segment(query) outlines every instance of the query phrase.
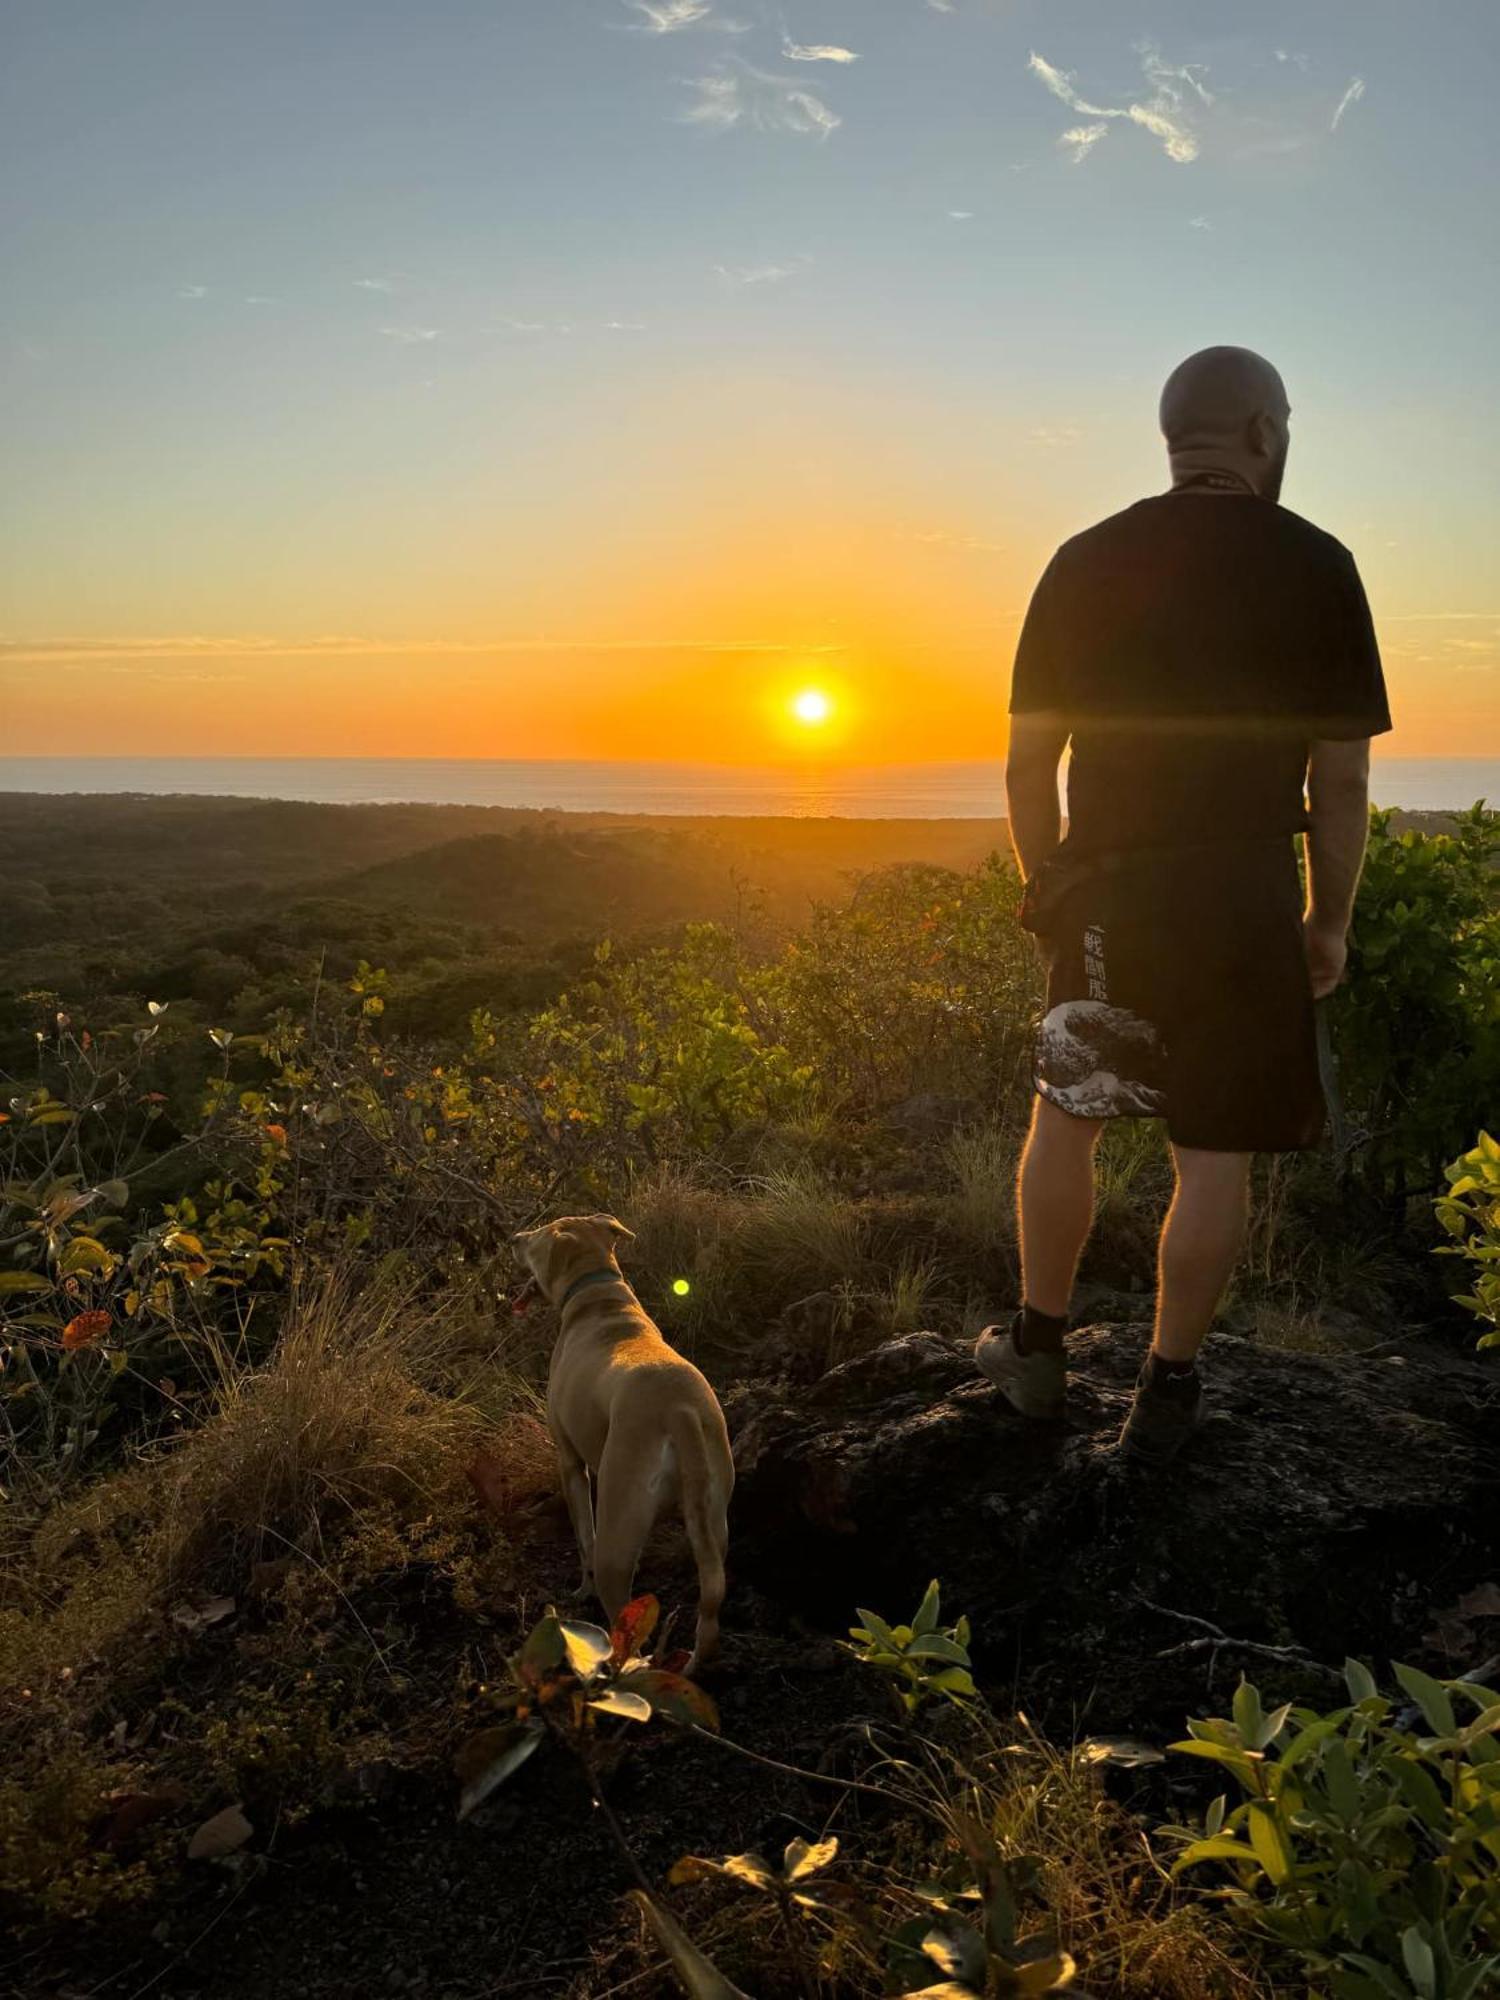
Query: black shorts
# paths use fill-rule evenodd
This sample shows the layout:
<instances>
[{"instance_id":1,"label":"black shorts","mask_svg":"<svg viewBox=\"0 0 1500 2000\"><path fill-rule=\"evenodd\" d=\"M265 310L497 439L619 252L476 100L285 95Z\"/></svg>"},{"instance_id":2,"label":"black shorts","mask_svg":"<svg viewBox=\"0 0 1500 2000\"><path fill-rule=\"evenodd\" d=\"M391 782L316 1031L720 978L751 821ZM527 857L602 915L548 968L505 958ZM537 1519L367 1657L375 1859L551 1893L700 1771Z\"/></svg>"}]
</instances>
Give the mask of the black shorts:
<instances>
[{"instance_id":1,"label":"black shorts","mask_svg":"<svg viewBox=\"0 0 1500 2000\"><path fill-rule=\"evenodd\" d=\"M1290 842L1203 850L1084 875L1050 915L1042 942L1048 962L1047 1009L1038 1034L1035 1086L1042 1097L1076 1117L1164 1117L1171 1141L1187 1148L1236 1152L1297 1150L1317 1145L1325 1125L1312 996L1302 936L1299 877Z\"/></svg>"}]
</instances>

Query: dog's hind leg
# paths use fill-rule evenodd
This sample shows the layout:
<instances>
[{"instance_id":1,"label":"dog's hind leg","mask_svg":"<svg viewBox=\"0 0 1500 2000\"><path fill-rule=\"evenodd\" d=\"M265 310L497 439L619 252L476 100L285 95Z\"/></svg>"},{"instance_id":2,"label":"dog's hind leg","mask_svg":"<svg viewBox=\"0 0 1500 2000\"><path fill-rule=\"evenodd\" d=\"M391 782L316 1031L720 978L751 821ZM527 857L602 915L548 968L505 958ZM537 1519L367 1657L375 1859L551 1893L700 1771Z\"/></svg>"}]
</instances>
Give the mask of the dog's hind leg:
<instances>
[{"instance_id":1,"label":"dog's hind leg","mask_svg":"<svg viewBox=\"0 0 1500 2000\"><path fill-rule=\"evenodd\" d=\"M587 1466L560 1432L554 1430L554 1439L563 1491L576 1539L581 1563L581 1592L586 1597L592 1597L595 1587L596 1547L595 1516Z\"/></svg>"},{"instance_id":2,"label":"dog's hind leg","mask_svg":"<svg viewBox=\"0 0 1500 2000\"><path fill-rule=\"evenodd\" d=\"M635 1572L640 1553L658 1512L669 1470L663 1449L658 1445L648 1456L617 1429L612 1429L601 1459L597 1483L597 1516L595 1573L598 1598L611 1623L632 1596Z\"/></svg>"},{"instance_id":3,"label":"dog's hind leg","mask_svg":"<svg viewBox=\"0 0 1500 2000\"><path fill-rule=\"evenodd\" d=\"M728 1452L728 1439L717 1449L694 1410L687 1410L674 1426L682 1470L682 1515L698 1571L698 1623L686 1672L693 1674L718 1651L718 1615L724 1606L724 1559L730 1545L728 1509L735 1468Z\"/></svg>"}]
</instances>

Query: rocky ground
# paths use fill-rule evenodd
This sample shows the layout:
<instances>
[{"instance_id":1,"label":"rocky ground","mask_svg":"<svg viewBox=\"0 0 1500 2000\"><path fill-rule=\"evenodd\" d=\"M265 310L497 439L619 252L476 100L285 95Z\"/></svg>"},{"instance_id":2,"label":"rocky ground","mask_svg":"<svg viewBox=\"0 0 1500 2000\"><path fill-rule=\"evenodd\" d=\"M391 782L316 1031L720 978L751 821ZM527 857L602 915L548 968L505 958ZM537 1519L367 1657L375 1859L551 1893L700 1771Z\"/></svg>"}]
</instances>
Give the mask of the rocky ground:
<instances>
[{"instance_id":1,"label":"rocky ground","mask_svg":"<svg viewBox=\"0 0 1500 2000\"><path fill-rule=\"evenodd\" d=\"M959 1345L931 1332L906 1335L813 1381L755 1381L726 1398L739 1463L725 1657L713 1680L729 1736L796 1765L838 1761L879 1699L867 1673L835 1644L857 1604L907 1617L930 1576L942 1578L945 1613L972 1619L978 1680L1002 1710L1017 1701L1059 1741L1106 1730L1171 1740L1189 1713L1220 1712L1242 1670L1278 1696L1337 1702L1344 1656L1411 1659L1441 1674L1471 1671L1500 1647L1500 1618L1451 1610L1500 1575L1500 1379L1452 1335L1420 1335L1364 1353L1289 1355L1221 1334L1211 1348L1212 1417L1179 1466L1167 1473L1127 1471L1112 1452L1145 1339L1140 1324L1105 1323L1077 1335L1067 1421L1039 1427L1011 1416ZM263 1828L234 1866L200 1867L141 1917L0 1947L0 1992L17 2000L266 2000L274 1993L328 2000L404 1993L454 2000L506 1995L641 1996L672 1990L634 1956L621 1861L578 1775L547 1752L471 1820L458 1825L448 1763L368 1773L362 1797ZM775 1847L821 1826L827 1797L716 1745L651 1732L610 1780L611 1803L653 1881L682 1853ZM535 1527L537 1590L564 1596L574 1563L561 1515L544 1510ZM475 1642L448 1610L429 1629L433 1682L456 1675ZM644 1580L667 1596L688 1594L681 1539L667 1538Z\"/></svg>"}]
</instances>

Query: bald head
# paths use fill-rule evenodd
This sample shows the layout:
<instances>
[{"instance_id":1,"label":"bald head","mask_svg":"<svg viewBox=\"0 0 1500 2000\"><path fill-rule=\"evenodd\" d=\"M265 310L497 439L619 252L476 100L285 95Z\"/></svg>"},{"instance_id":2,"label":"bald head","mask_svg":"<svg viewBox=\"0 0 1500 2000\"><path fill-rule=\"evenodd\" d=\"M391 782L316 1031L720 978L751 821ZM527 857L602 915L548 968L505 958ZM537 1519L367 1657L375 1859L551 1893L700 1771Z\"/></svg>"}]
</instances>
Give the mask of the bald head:
<instances>
[{"instance_id":1,"label":"bald head","mask_svg":"<svg viewBox=\"0 0 1500 2000\"><path fill-rule=\"evenodd\" d=\"M1269 498L1276 498L1287 448L1289 401L1280 374L1267 360L1250 350L1232 346L1215 346L1199 351L1180 363L1168 378L1161 395L1159 416L1174 470L1218 465L1241 473Z\"/></svg>"}]
</instances>

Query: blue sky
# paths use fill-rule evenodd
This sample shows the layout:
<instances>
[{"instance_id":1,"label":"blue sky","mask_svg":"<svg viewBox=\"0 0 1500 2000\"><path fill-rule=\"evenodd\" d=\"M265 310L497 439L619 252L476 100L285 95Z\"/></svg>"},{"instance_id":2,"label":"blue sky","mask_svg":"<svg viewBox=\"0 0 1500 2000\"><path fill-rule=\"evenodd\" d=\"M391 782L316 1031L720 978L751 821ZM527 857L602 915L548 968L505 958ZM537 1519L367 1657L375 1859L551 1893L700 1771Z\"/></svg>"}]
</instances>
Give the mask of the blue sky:
<instances>
[{"instance_id":1,"label":"blue sky","mask_svg":"<svg viewBox=\"0 0 1500 2000\"><path fill-rule=\"evenodd\" d=\"M882 698L929 645L998 677L1028 587L1056 539L1162 481L1154 395L1174 361L1209 340L1258 346L1283 368L1295 412L1287 499L1354 547L1380 615L1407 750L1500 748L1495 85L1500 81L1500 10L1489 0L1125 5L1116 0L368 0L10 0L0 131L5 156L0 378L7 465L0 689L32 750L55 728L118 739L125 692L192 717L182 748L220 747L194 687L245 684L247 658L359 642L391 727L398 676L494 641L490 672L523 696L537 669L526 638L577 641L581 690L610 646L736 639L867 656Z\"/></svg>"}]
</instances>

